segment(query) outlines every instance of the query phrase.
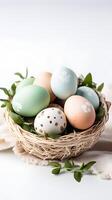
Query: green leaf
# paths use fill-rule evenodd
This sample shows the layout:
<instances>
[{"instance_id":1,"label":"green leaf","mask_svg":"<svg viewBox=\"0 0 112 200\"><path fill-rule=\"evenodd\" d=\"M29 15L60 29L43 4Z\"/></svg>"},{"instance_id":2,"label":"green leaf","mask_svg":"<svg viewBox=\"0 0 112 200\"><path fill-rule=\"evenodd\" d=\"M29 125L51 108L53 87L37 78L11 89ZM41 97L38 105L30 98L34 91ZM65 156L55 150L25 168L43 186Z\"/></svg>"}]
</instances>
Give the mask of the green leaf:
<instances>
[{"instance_id":1,"label":"green leaf","mask_svg":"<svg viewBox=\"0 0 112 200\"><path fill-rule=\"evenodd\" d=\"M16 89L16 84L14 82L11 86L10 94L13 96L15 95Z\"/></svg>"},{"instance_id":2,"label":"green leaf","mask_svg":"<svg viewBox=\"0 0 112 200\"><path fill-rule=\"evenodd\" d=\"M17 72L14 74L18 76L22 79L26 79L25 78L21 73Z\"/></svg>"},{"instance_id":3,"label":"green leaf","mask_svg":"<svg viewBox=\"0 0 112 200\"><path fill-rule=\"evenodd\" d=\"M82 83L82 85L91 87L92 85L92 74L90 73L88 73L84 79Z\"/></svg>"},{"instance_id":4,"label":"green leaf","mask_svg":"<svg viewBox=\"0 0 112 200\"><path fill-rule=\"evenodd\" d=\"M10 93L9 92L6 88L2 87L0 89L1 90L9 97L10 97Z\"/></svg>"},{"instance_id":5,"label":"green leaf","mask_svg":"<svg viewBox=\"0 0 112 200\"><path fill-rule=\"evenodd\" d=\"M84 170L83 169L85 165L83 162L80 168L80 170Z\"/></svg>"},{"instance_id":6,"label":"green leaf","mask_svg":"<svg viewBox=\"0 0 112 200\"><path fill-rule=\"evenodd\" d=\"M58 175L60 172L61 168L60 167L56 167L58 168L54 168L52 171L52 174Z\"/></svg>"},{"instance_id":7,"label":"green leaf","mask_svg":"<svg viewBox=\"0 0 112 200\"><path fill-rule=\"evenodd\" d=\"M67 171L71 171L73 169L74 165L68 160L67 159L64 163L64 167L65 169L66 167Z\"/></svg>"},{"instance_id":8,"label":"green leaf","mask_svg":"<svg viewBox=\"0 0 112 200\"><path fill-rule=\"evenodd\" d=\"M94 82L92 82L92 86L90 86L94 89L96 89L97 84Z\"/></svg>"},{"instance_id":9,"label":"green leaf","mask_svg":"<svg viewBox=\"0 0 112 200\"><path fill-rule=\"evenodd\" d=\"M86 164L83 163L80 169L83 170L88 170L97 162L95 161L91 161Z\"/></svg>"},{"instance_id":10,"label":"green leaf","mask_svg":"<svg viewBox=\"0 0 112 200\"><path fill-rule=\"evenodd\" d=\"M11 100L4 99L0 99L0 101L5 102L0 106L3 107L7 107L8 112L9 111L13 111L12 105L10 101Z\"/></svg>"},{"instance_id":11,"label":"green leaf","mask_svg":"<svg viewBox=\"0 0 112 200\"><path fill-rule=\"evenodd\" d=\"M74 171L74 179L78 182L80 182L82 178L83 174L79 171Z\"/></svg>"},{"instance_id":12,"label":"green leaf","mask_svg":"<svg viewBox=\"0 0 112 200\"><path fill-rule=\"evenodd\" d=\"M30 125L24 124L22 124L22 128L27 131L30 132L32 132L31 129Z\"/></svg>"},{"instance_id":13,"label":"green leaf","mask_svg":"<svg viewBox=\"0 0 112 200\"><path fill-rule=\"evenodd\" d=\"M25 78L29 77L28 76L28 68L26 68L26 73Z\"/></svg>"},{"instance_id":14,"label":"green leaf","mask_svg":"<svg viewBox=\"0 0 112 200\"><path fill-rule=\"evenodd\" d=\"M104 87L104 83L102 83L97 87L97 91L101 92L102 91Z\"/></svg>"},{"instance_id":15,"label":"green leaf","mask_svg":"<svg viewBox=\"0 0 112 200\"><path fill-rule=\"evenodd\" d=\"M1 105L1 109L2 108L6 107L6 103L5 103Z\"/></svg>"},{"instance_id":16,"label":"green leaf","mask_svg":"<svg viewBox=\"0 0 112 200\"><path fill-rule=\"evenodd\" d=\"M0 99L1 102L9 102L9 100L7 99Z\"/></svg>"},{"instance_id":17,"label":"green leaf","mask_svg":"<svg viewBox=\"0 0 112 200\"><path fill-rule=\"evenodd\" d=\"M61 164L58 162L49 162L49 165L53 167L60 167L61 169Z\"/></svg>"},{"instance_id":18,"label":"green leaf","mask_svg":"<svg viewBox=\"0 0 112 200\"><path fill-rule=\"evenodd\" d=\"M100 106L97 111L96 114L96 120L98 120L98 121L102 119L104 117L105 113L105 108L104 110L103 106Z\"/></svg>"},{"instance_id":19,"label":"green leaf","mask_svg":"<svg viewBox=\"0 0 112 200\"><path fill-rule=\"evenodd\" d=\"M13 112L10 112L10 116L14 121L16 124L21 125L25 122L24 121L23 118L19 115Z\"/></svg>"},{"instance_id":20,"label":"green leaf","mask_svg":"<svg viewBox=\"0 0 112 200\"><path fill-rule=\"evenodd\" d=\"M48 133L50 134L46 133L47 137L49 137L53 139L56 139L60 137L60 134L58 134Z\"/></svg>"}]
</instances>

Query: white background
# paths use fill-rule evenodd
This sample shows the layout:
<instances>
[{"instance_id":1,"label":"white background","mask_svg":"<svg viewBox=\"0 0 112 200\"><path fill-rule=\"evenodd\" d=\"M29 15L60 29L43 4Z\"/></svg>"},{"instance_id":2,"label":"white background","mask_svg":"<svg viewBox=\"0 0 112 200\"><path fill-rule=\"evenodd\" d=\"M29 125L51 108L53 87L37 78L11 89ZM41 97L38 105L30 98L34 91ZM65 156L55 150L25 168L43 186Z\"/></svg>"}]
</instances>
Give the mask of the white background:
<instances>
[{"instance_id":1,"label":"white background","mask_svg":"<svg viewBox=\"0 0 112 200\"><path fill-rule=\"evenodd\" d=\"M8 86L13 80L13 73L17 71L24 72L26 67L29 67L31 75L38 75L38 71L43 70L48 70L52 71L56 68L62 66L68 66L75 70L78 73L86 74L91 71L96 81L100 83L104 81L106 84L111 83L112 75L112 2L107 0L87 1L80 0L74 1L68 0L36 1L19 0L12 1L0 0L0 86ZM56 177L50 174L50 168L46 167L31 166L23 162L10 152L6 152L0 153L0 200L32 200L37 199L42 200L47 199L51 200L64 199L66 200L71 199L83 200L92 199L111 199L112 195L112 181L107 181L101 180L97 177L85 176L80 185L73 180L72 175L67 174Z\"/></svg>"}]
</instances>

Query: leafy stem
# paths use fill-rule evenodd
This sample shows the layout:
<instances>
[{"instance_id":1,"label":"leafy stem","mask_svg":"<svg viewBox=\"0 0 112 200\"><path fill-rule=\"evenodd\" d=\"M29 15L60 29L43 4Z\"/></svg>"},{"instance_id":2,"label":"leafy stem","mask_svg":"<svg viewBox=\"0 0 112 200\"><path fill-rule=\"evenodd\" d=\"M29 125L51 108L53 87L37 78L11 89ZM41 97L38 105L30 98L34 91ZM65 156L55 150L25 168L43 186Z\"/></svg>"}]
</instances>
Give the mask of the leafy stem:
<instances>
[{"instance_id":1,"label":"leafy stem","mask_svg":"<svg viewBox=\"0 0 112 200\"><path fill-rule=\"evenodd\" d=\"M20 73L21 72L16 72L15 74L17 77L18 75L20 79L26 79L28 76L28 68L26 68L26 71L25 76Z\"/></svg>"},{"instance_id":2,"label":"leafy stem","mask_svg":"<svg viewBox=\"0 0 112 200\"><path fill-rule=\"evenodd\" d=\"M80 182L84 174L88 174L89 173L90 175L91 171L91 167L97 162L95 161L91 161L85 164L85 163L80 164L82 165L73 164L75 163L71 160L67 160L62 163L58 162L49 162L49 165L53 167L52 171L52 175L53 174L57 175L63 172L69 172L73 173L74 179L78 182Z\"/></svg>"}]
</instances>

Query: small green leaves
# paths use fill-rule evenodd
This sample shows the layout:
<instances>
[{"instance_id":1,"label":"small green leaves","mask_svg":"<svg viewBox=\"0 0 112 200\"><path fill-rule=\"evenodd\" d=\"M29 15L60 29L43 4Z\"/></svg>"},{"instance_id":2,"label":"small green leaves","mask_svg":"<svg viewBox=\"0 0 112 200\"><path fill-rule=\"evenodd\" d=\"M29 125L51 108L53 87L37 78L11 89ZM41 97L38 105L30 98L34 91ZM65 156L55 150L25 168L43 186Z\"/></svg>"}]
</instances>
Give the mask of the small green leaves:
<instances>
[{"instance_id":1,"label":"small green leaves","mask_svg":"<svg viewBox=\"0 0 112 200\"><path fill-rule=\"evenodd\" d=\"M10 92L11 96L14 96L16 91L16 84L14 82L11 86Z\"/></svg>"},{"instance_id":2,"label":"small green leaves","mask_svg":"<svg viewBox=\"0 0 112 200\"><path fill-rule=\"evenodd\" d=\"M25 122L24 121L23 118L19 115L13 112L10 112L10 116L14 121L16 124L21 125Z\"/></svg>"},{"instance_id":3,"label":"small green leaves","mask_svg":"<svg viewBox=\"0 0 112 200\"><path fill-rule=\"evenodd\" d=\"M64 167L67 171L71 171L73 169L74 165L74 163L73 163L68 160L67 159L64 163Z\"/></svg>"},{"instance_id":4,"label":"small green leaves","mask_svg":"<svg viewBox=\"0 0 112 200\"><path fill-rule=\"evenodd\" d=\"M74 179L78 182L82 181L81 180L83 175L82 172L78 171L74 171Z\"/></svg>"},{"instance_id":5,"label":"small green leaves","mask_svg":"<svg viewBox=\"0 0 112 200\"><path fill-rule=\"evenodd\" d=\"M80 169L81 170L88 170L97 162L95 161L91 161L86 164L83 163Z\"/></svg>"},{"instance_id":6,"label":"small green leaves","mask_svg":"<svg viewBox=\"0 0 112 200\"><path fill-rule=\"evenodd\" d=\"M61 164L58 162L49 162L49 165L53 167L61 167Z\"/></svg>"},{"instance_id":7,"label":"small green leaves","mask_svg":"<svg viewBox=\"0 0 112 200\"><path fill-rule=\"evenodd\" d=\"M8 99L0 99L1 103L2 102L4 103L0 106L3 108L3 107L7 107L8 112L9 111L12 111L13 109L11 103Z\"/></svg>"},{"instance_id":8,"label":"small green leaves","mask_svg":"<svg viewBox=\"0 0 112 200\"><path fill-rule=\"evenodd\" d=\"M49 165L53 167L54 167L52 171L52 174L58 175L60 172L61 168L61 164L57 162L49 162Z\"/></svg>"},{"instance_id":9,"label":"small green leaves","mask_svg":"<svg viewBox=\"0 0 112 200\"><path fill-rule=\"evenodd\" d=\"M1 90L9 97L10 97L10 93L6 88L2 87L0 87L0 91Z\"/></svg>"},{"instance_id":10,"label":"small green leaves","mask_svg":"<svg viewBox=\"0 0 112 200\"><path fill-rule=\"evenodd\" d=\"M80 182L84 174L87 174L89 172L90 174L90 168L96 163L95 161L91 161L85 164L83 162L82 165L73 164L75 163L71 160L65 160L65 162L64 163L54 162L49 162L49 165L53 167L52 171L52 175L53 174L57 175L63 172L72 172L74 176L74 179L78 182Z\"/></svg>"},{"instance_id":11,"label":"small green leaves","mask_svg":"<svg viewBox=\"0 0 112 200\"><path fill-rule=\"evenodd\" d=\"M92 74L90 73L88 73L84 79L82 83L82 85L90 87L92 87Z\"/></svg>"},{"instance_id":12,"label":"small green leaves","mask_svg":"<svg viewBox=\"0 0 112 200\"><path fill-rule=\"evenodd\" d=\"M101 92L102 91L104 87L104 83L102 83L97 87L97 91Z\"/></svg>"},{"instance_id":13,"label":"small green leaves","mask_svg":"<svg viewBox=\"0 0 112 200\"><path fill-rule=\"evenodd\" d=\"M104 83L101 83L98 87L97 85L93 80L92 74L90 73L88 73L85 78L79 78L79 86L85 86L89 87L93 89L95 89L99 92L101 92L104 86Z\"/></svg>"},{"instance_id":14,"label":"small green leaves","mask_svg":"<svg viewBox=\"0 0 112 200\"><path fill-rule=\"evenodd\" d=\"M15 75L18 76L20 77L18 78L25 79L28 77L28 68L26 68L26 72L25 76L20 73L21 72L16 72Z\"/></svg>"},{"instance_id":15,"label":"small green leaves","mask_svg":"<svg viewBox=\"0 0 112 200\"><path fill-rule=\"evenodd\" d=\"M22 73L17 72L14 74L18 76L22 79L26 78L21 74Z\"/></svg>"}]
</instances>

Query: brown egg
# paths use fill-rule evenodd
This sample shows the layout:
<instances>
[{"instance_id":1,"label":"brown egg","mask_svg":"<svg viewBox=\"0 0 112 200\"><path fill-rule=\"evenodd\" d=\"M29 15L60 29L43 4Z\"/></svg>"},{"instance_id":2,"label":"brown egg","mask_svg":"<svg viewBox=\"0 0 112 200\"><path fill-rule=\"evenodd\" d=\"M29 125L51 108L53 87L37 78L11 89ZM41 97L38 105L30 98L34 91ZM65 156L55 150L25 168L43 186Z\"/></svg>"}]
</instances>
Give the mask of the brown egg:
<instances>
[{"instance_id":1,"label":"brown egg","mask_svg":"<svg viewBox=\"0 0 112 200\"><path fill-rule=\"evenodd\" d=\"M54 101L56 97L55 96L52 91L51 86L51 78L52 74L48 72L43 72L39 74L37 79L35 80L33 84L36 85L40 86L44 88L49 92L51 101L52 103Z\"/></svg>"},{"instance_id":2,"label":"brown egg","mask_svg":"<svg viewBox=\"0 0 112 200\"><path fill-rule=\"evenodd\" d=\"M81 96L75 95L74 95L70 97L66 100L64 107L64 111L66 115L68 120L73 127L79 129L83 130L88 128L92 126L94 124L96 115L94 108L90 102L88 100Z\"/></svg>"}]
</instances>

